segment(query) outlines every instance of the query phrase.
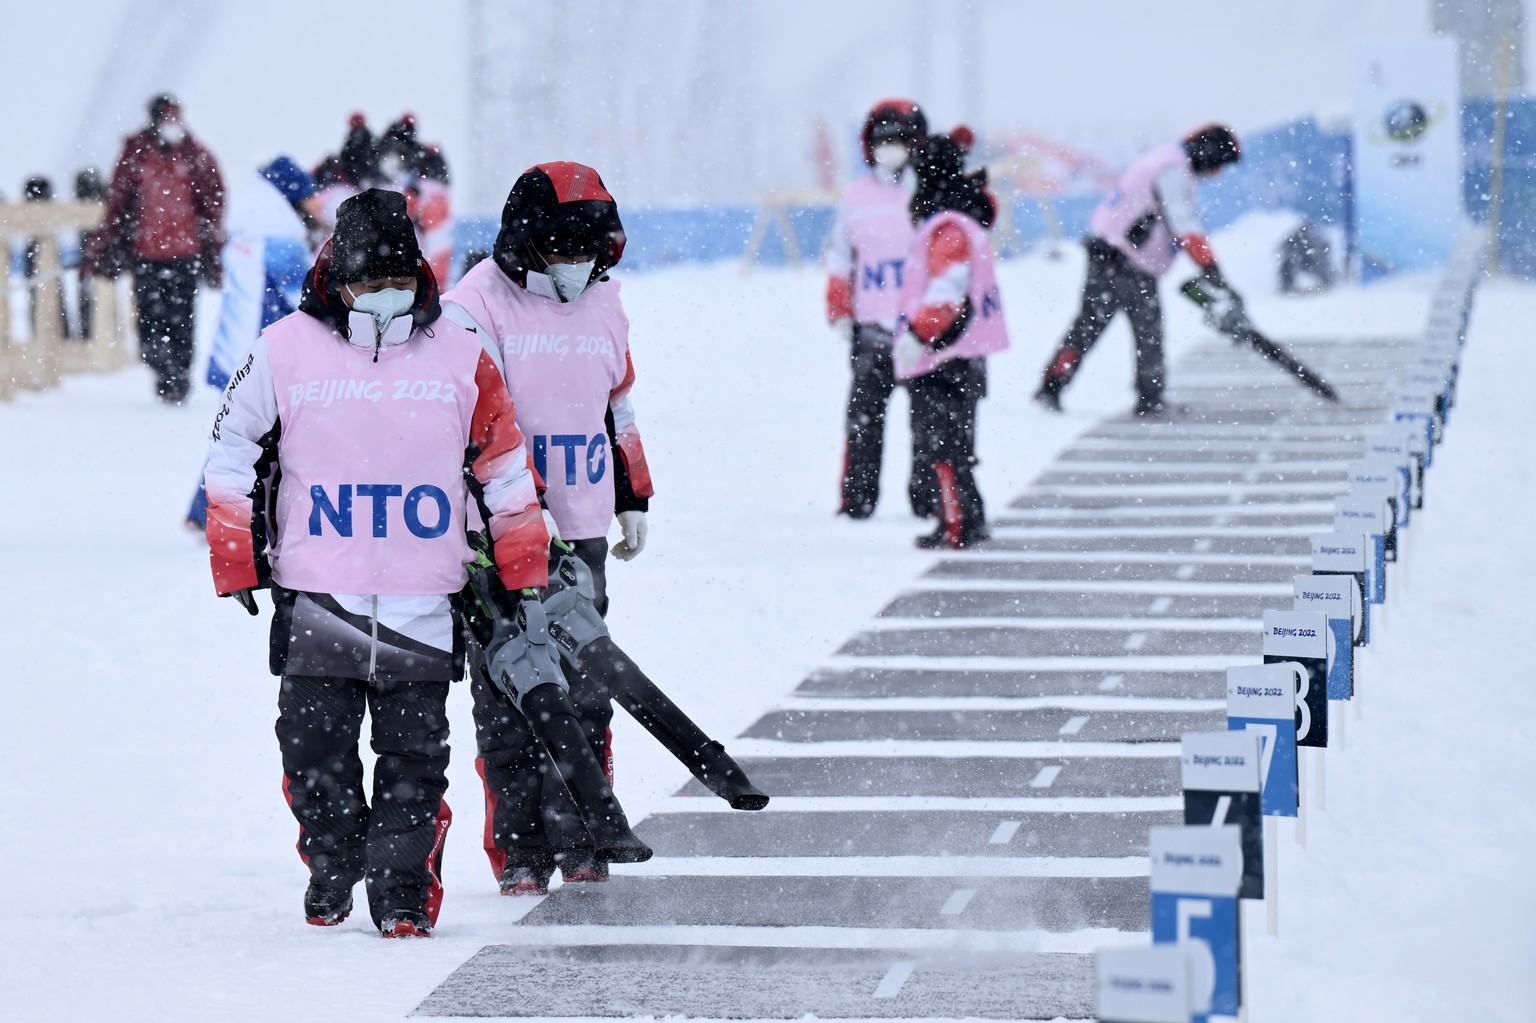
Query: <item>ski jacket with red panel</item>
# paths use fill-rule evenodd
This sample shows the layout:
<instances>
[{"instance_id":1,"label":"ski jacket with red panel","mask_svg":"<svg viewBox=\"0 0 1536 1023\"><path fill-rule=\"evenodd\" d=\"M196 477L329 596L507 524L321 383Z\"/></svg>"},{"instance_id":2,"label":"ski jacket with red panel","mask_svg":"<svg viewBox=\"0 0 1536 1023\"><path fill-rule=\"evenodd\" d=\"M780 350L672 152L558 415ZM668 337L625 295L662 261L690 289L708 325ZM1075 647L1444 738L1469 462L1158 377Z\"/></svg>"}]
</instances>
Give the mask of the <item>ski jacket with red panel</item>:
<instances>
[{"instance_id":1,"label":"ski jacket with red panel","mask_svg":"<svg viewBox=\"0 0 1536 1023\"><path fill-rule=\"evenodd\" d=\"M1009 340L996 277L995 259L984 229L975 219L952 209L928 217L918 228L913 240L901 295L899 331L910 330L926 349L912 366L897 366L897 377L903 380L925 375L950 359L983 357L1009 347Z\"/></svg>"},{"instance_id":2,"label":"ski jacket with red panel","mask_svg":"<svg viewBox=\"0 0 1536 1023\"><path fill-rule=\"evenodd\" d=\"M1135 268L1155 277L1165 274L1181 248L1202 268L1210 267L1216 260L1194 209L1194 173L1184 145L1173 143L1148 152L1123 173L1114 191L1092 212L1089 231L1123 253Z\"/></svg>"},{"instance_id":3,"label":"ski jacket with red panel","mask_svg":"<svg viewBox=\"0 0 1536 1023\"><path fill-rule=\"evenodd\" d=\"M93 233L85 258L96 272L112 277L131 267L133 261L161 261L199 257L216 268L223 243L224 186L215 159L209 151L190 135L174 146L164 145L151 128L129 137L115 167L107 194L102 229Z\"/></svg>"},{"instance_id":4,"label":"ski jacket with red panel","mask_svg":"<svg viewBox=\"0 0 1536 1023\"><path fill-rule=\"evenodd\" d=\"M334 285L327 284L328 246L308 278L301 308L264 331L232 376L211 433L205 479L209 500L207 535L217 593L274 584L273 667L275 673L414 680L459 678L464 661L457 603L472 556L466 537L466 506L472 498L489 529L500 579L511 590L545 585L548 539L515 410L492 355L474 333L442 317L432 278L422 269L413 314L397 318L382 338L354 336Z\"/></svg>"},{"instance_id":5,"label":"ski jacket with red panel","mask_svg":"<svg viewBox=\"0 0 1536 1023\"><path fill-rule=\"evenodd\" d=\"M844 191L829 239L826 261L827 273L826 313L829 324L848 317L856 323L876 325L893 332L899 312L899 297L904 279L905 263L914 233L908 210L912 190L899 178L877 168L851 182Z\"/></svg>"},{"instance_id":6,"label":"ski jacket with red panel","mask_svg":"<svg viewBox=\"0 0 1536 1023\"><path fill-rule=\"evenodd\" d=\"M616 511L646 510L654 491L630 395L636 377L629 347L629 322L620 300L620 284L615 280L597 281L569 303L533 292L509 279L494 259L477 263L444 298L446 319L459 319L499 349L506 382L516 407L519 425L531 445L532 459L546 487L544 498L563 538L571 540L605 537Z\"/></svg>"}]
</instances>

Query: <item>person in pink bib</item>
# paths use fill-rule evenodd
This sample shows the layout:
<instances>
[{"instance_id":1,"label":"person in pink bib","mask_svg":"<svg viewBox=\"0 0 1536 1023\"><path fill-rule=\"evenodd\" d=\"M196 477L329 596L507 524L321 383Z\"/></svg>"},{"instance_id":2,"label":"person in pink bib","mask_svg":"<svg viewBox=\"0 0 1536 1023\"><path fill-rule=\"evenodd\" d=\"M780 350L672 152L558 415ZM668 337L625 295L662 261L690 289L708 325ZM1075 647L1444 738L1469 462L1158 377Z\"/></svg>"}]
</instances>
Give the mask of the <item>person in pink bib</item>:
<instances>
[{"instance_id":1,"label":"person in pink bib","mask_svg":"<svg viewBox=\"0 0 1536 1023\"><path fill-rule=\"evenodd\" d=\"M1187 136L1182 142L1163 146L1139 158L1121 177L1115 190L1093 211L1087 238L1088 268L1079 313L1047 367L1034 399L1051 411L1061 412L1060 395L1117 312L1126 311L1135 337L1137 417L1162 416L1165 375L1162 316L1157 284L1181 250L1188 254L1225 305L1241 301L1222 275L1194 208L1195 180L1212 176L1242 156L1238 137L1226 126L1212 124Z\"/></svg>"},{"instance_id":2,"label":"person in pink bib","mask_svg":"<svg viewBox=\"0 0 1536 1023\"><path fill-rule=\"evenodd\" d=\"M909 169L913 154L927 139L927 120L919 105L908 99L883 99L867 114L861 133L862 154L870 170L845 186L827 247L826 317L829 324L850 339L851 382L845 418L845 440L839 513L857 520L871 517L878 501L887 406L895 385L891 355L907 256L914 230L908 211L912 189ZM914 458L908 488L912 512L923 517L933 514L935 497L929 467Z\"/></svg>"},{"instance_id":3,"label":"person in pink bib","mask_svg":"<svg viewBox=\"0 0 1536 1023\"><path fill-rule=\"evenodd\" d=\"M486 517L501 584L514 593L546 584L548 537L511 398L493 358L474 333L442 317L435 278L422 256L401 194L371 188L339 204L335 233L306 277L298 310L266 328L235 367L212 429L205 479L209 501L207 531L215 589L257 614L254 590L270 586L274 607L270 647L270 670L281 677L277 725L286 797L300 828L299 851L311 874L303 905L308 923L330 927L347 918L356 882L365 880L372 921L386 937L430 935L441 904L440 862L451 814L444 798L449 751L446 703L450 682L462 676L461 594L472 555L466 536L466 505L472 497ZM367 800L358 743L365 710L372 717L373 793Z\"/></svg>"},{"instance_id":4,"label":"person in pink bib","mask_svg":"<svg viewBox=\"0 0 1536 1023\"><path fill-rule=\"evenodd\" d=\"M932 135L916 157L917 185L909 210L916 227L900 297L894 368L896 378L907 383L912 407L915 455L930 466L936 483L939 521L933 533L919 537L916 545L926 548L968 548L988 539L983 502L975 480L977 404L986 392L985 357L1008 347L1009 341L995 271L995 260L986 232L996 218L996 202L986 187L985 170L967 175L964 164L972 133L963 127L948 135Z\"/></svg>"},{"instance_id":5,"label":"person in pink bib","mask_svg":"<svg viewBox=\"0 0 1536 1023\"><path fill-rule=\"evenodd\" d=\"M617 518L621 536L611 553L626 561L643 551L648 533L646 518L653 487L630 395L635 376L619 282L607 276L622 256L626 240L617 205L595 169L575 162L550 162L530 168L517 179L506 201L492 257L479 262L444 298L446 316L472 328L499 351L520 426L531 443L533 461L546 486L544 496L552 535L568 545L592 572L598 613L606 614L607 533ZM541 766L540 749L521 717L472 666L480 770L488 799L484 849L506 894L543 893L557 864L566 882L606 881L609 865L589 843L560 787ZM569 675L572 699L596 757L612 771L610 695L602 684L584 674Z\"/></svg>"}]
</instances>

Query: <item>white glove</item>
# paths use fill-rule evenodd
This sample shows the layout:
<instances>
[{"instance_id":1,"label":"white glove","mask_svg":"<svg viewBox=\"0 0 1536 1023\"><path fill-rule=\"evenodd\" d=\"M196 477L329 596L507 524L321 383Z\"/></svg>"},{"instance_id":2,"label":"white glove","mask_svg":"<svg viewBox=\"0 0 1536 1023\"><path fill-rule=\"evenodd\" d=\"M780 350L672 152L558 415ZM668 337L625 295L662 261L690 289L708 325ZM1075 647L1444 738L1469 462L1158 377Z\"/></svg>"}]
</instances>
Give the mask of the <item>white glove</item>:
<instances>
[{"instance_id":1,"label":"white glove","mask_svg":"<svg viewBox=\"0 0 1536 1023\"><path fill-rule=\"evenodd\" d=\"M852 318L848 316L842 316L833 321L830 325L833 331L843 338L851 338L853 334L853 327Z\"/></svg>"},{"instance_id":2,"label":"white glove","mask_svg":"<svg viewBox=\"0 0 1536 1023\"><path fill-rule=\"evenodd\" d=\"M636 510L620 512L617 515L622 534L621 539L611 547L611 553L620 560L627 561L632 559L643 551L648 534L648 526L645 512Z\"/></svg>"},{"instance_id":3,"label":"white glove","mask_svg":"<svg viewBox=\"0 0 1536 1023\"><path fill-rule=\"evenodd\" d=\"M542 508L542 516L551 542L561 542L562 540L557 522L548 508Z\"/></svg>"},{"instance_id":4,"label":"white glove","mask_svg":"<svg viewBox=\"0 0 1536 1023\"><path fill-rule=\"evenodd\" d=\"M922 358L928 351L927 347L909 331L904 331L893 346L893 366L898 377L906 375Z\"/></svg>"}]
</instances>

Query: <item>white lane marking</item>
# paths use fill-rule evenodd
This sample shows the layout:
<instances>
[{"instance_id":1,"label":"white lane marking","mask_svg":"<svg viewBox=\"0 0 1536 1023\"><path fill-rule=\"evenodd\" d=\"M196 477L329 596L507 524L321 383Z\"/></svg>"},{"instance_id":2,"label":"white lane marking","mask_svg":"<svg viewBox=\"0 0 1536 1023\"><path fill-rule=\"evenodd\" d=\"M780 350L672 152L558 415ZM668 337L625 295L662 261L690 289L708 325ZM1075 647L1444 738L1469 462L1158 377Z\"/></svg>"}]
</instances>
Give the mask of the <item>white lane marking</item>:
<instances>
[{"instance_id":1,"label":"white lane marking","mask_svg":"<svg viewBox=\"0 0 1536 1023\"><path fill-rule=\"evenodd\" d=\"M1106 813L1183 811L1183 796L1107 797L1069 797L1029 796L1001 797L881 796L850 796L800 797L775 795L767 806L756 813L800 812L804 813L869 811L914 812L958 811L991 813L1040 812L1079 813ZM727 803L712 795L704 796L674 796L661 801L659 812L741 814Z\"/></svg>"},{"instance_id":2,"label":"white lane marking","mask_svg":"<svg viewBox=\"0 0 1536 1023\"><path fill-rule=\"evenodd\" d=\"M1252 632L1256 625L1253 618L1198 618L1074 617L1056 617L1032 616L1027 618L992 616L930 618L917 616L888 615L869 620L862 628L863 633L895 633L928 630L954 630L977 628L1016 631L1060 632L1066 630L1089 631L1131 631L1136 630ZM1161 597L1164 611L1171 603L1171 598ZM1157 613L1155 604L1151 613Z\"/></svg>"},{"instance_id":3,"label":"white lane marking","mask_svg":"<svg viewBox=\"0 0 1536 1023\"><path fill-rule=\"evenodd\" d=\"M952 893L940 909L940 915L957 916L964 912L964 911L976 894L976 889L959 889Z\"/></svg>"},{"instance_id":4,"label":"white lane marking","mask_svg":"<svg viewBox=\"0 0 1536 1023\"><path fill-rule=\"evenodd\" d=\"M1232 801L1231 795L1223 795L1219 797L1213 813L1212 826L1226 824Z\"/></svg>"},{"instance_id":5,"label":"white lane marking","mask_svg":"<svg viewBox=\"0 0 1536 1023\"><path fill-rule=\"evenodd\" d=\"M1190 581L1185 577L1182 581L1154 580L1011 580L976 578L948 578L926 575L918 580L917 589L905 592L906 596L927 592L975 591L1014 593L1097 593L1139 595L1157 595L1161 594L1205 596L1235 595L1292 597L1293 583L1235 582L1226 580Z\"/></svg>"},{"instance_id":6,"label":"white lane marking","mask_svg":"<svg viewBox=\"0 0 1536 1023\"><path fill-rule=\"evenodd\" d=\"M1308 537L1328 521L1323 515L1317 518L1318 525L1234 525L1217 520L1230 518L1230 513L1210 516L1212 525L1165 526L1161 527L1121 526L1039 526L1021 522L988 523L994 535L1023 535L1033 538L1049 539L1078 538L1183 538L1214 537L1246 539L1251 538Z\"/></svg>"},{"instance_id":7,"label":"white lane marking","mask_svg":"<svg viewBox=\"0 0 1536 1023\"><path fill-rule=\"evenodd\" d=\"M964 562L1015 562L1038 563L1064 562L1071 563L1218 564L1302 565L1311 565L1311 555L1267 554L1225 554L1133 551L992 551L976 550L966 552L963 557Z\"/></svg>"},{"instance_id":8,"label":"white lane marking","mask_svg":"<svg viewBox=\"0 0 1536 1023\"><path fill-rule=\"evenodd\" d=\"M1060 727L1058 735L1074 735L1079 734L1090 718L1086 715L1077 715L1072 717Z\"/></svg>"},{"instance_id":9,"label":"white lane marking","mask_svg":"<svg viewBox=\"0 0 1536 1023\"><path fill-rule=\"evenodd\" d=\"M873 999L887 999L895 997L900 991L915 969L915 964L909 961L894 963L880 981L872 995Z\"/></svg>"},{"instance_id":10,"label":"white lane marking","mask_svg":"<svg viewBox=\"0 0 1536 1023\"><path fill-rule=\"evenodd\" d=\"M1148 609L1148 613L1152 615L1164 615L1170 608L1172 604L1172 598L1166 595L1156 597Z\"/></svg>"},{"instance_id":11,"label":"white lane marking","mask_svg":"<svg viewBox=\"0 0 1536 1023\"><path fill-rule=\"evenodd\" d=\"M997 845L1004 845L1009 844L1021 826L1021 821L1006 820L999 823L997 827L988 840L988 844Z\"/></svg>"},{"instance_id":12,"label":"white lane marking","mask_svg":"<svg viewBox=\"0 0 1536 1023\"><path fill-rule=\"evenodd\" d=\"M1212 540L1207 537L1196 540L1193 546L1193 552L1202 554L1210 552L1212 545Z\"/></svg>"},{"instance_id":13,"label":"white lane marking","mask_svg":"<svg viewBox=\"0 0 1536 1023\"><path fill-rule=\"evenodd\" d=\"M1030 496L1096 497L1111 489L1116 496L1140 498L1153 503L1160 497L1182 498L1191 496L1226 495L1232 492L1264 498L1273 498L1278 493L1302 495L1337 495L1345 489L1344 481L1292 481L1283 479L1270 482L1153 483L1149 484L1112 480L1099 484L1040 484L1030 489Z\"/></svg>"},{"instance_id":14,"label":"white lane marking","mask_svg":"<svg viewBox=\"0 0 1536 1023\"><path fill-rule=\"evenodd\" d=\"M1064 769L1062 765L1049 765L1041 768L1029 784L1030 788L1041 789L1049 788Z\"/></svg>"},{"instance_id":15,"label":"white lane marking","mask_svg":"<svg viewBox=\"0 0 1536 1023\"><path fill-rule=\"evenodd\" d=\"M1230 504L1238 504L1243 513L1253 515L1283 515L1300 514L1332 517L1333 504L1331 500L1320 499L1315 501L1270 502L1256 500L1251 502L1236 501L1224 506L1217 504L1207 506L1121 505L1101 508L1010 506L1006 513L1009 517L1030 518L1082 518L1161 519L1171 515L1207 515L1222 511L1232 511Z\"/></svg>"},{"instance_id":16,"label":"white lane marking","mask_svg":"<svg viewBox=\"0 0 1536 1023\"><path fill-rule=\"evenodd\" d=\"M912 856L698 857L657 857L645 863L622 865L623 874L639 877L916 877L975 878L1032 877L1043 878L1116 877L1146 877L1150 872L1150 859L1145 856L1070 857L1025 856Z\"/></svg>"},{"instance_id":17,"label":"white lane marking","mask_svg":"<svg viewBox=\"0 0 1536 1023\"><path fill-rule=\"evenodd\" d=\"M1042 670L1126 671L1146 670L1179 672L1224 670L1230 667L1253 664L1253 655L1179 655L1157 656L1112 655L1088 657L1054 656L1030 657L982 656L968 657L958 656L932 657L916 655L834 655L824 660L823 666L830 669L849 668L934 671L969 671L988 672Z\"/></svg>"},{"instance_id":18,"label":"white lane marking","mask_svg":"<svg viewBox=\"0 0 1536 1023\"><path fill-rule=\"evenodd\" d=\"M689 945L858 949L864 948L1052 953L1092 953L1103 947L1129 947L1145 945L1150 932L1096 928L1065 932L1037 930L997 931L939 928L860 928L829 926L627 925L526 925L498 930L497 943L524 946L565 945Z\"/></svg>"},{"instance_id":19,"label":"white lane marking","mask_svg":"<svg viewBox=\"0 0 1536 1023\"><path fill-rule=\"evenodd\" d=\"M1116 690L1123 687L1124 676L1120 674L1109 674L1102 679L1098 686L1099 690L1108 692Z\"/></svg>"},{"instance_id":20,"label":"white lane marking","mask_svg":"<svg viewBox=\"0 0 1536 1023\"><path fill-rule=\"evenodd\" d=\"M793 759L812 759L832 757L909 758L918 757L948 759L975 758L1083 758L1146 759L1173 758L1180 756L1180 744L1176 742L1102 742L1061 740L1035 741L873 739L869 740L837 740L822 742L797 742L774 739L739 739L731 741L730 752L738 757ZM1213 712L1221 710L1223 705L1208 708Z\"/></svg>"},{"instance_id":21,"label":"white lane marking","mask_svg":"<svg viewBox=\"0 0 1536 1023\"><path fill-rule=\"evenodd\" d=\"M1195 573L1195 566L1192 564L1182 564L1174 574L1176 579L1183 581L1190 580Z\"/></svg>"},{"instance_id":22,"label":"white lane marking","mask_svg":"<svg viewBox=\"0 0 1536 1023\"><path fill-rule=\"evenodd\" d=\"M774 709L793 712L813 711L900 712L941 711L989 711L1055 709L1078 711L1181 712L1193 710L1225 710L1225 699L1205 698L1115 696L1085 694L1081 695L998 697L833 697L798 696Z\"/></svg>"}]
</instances>

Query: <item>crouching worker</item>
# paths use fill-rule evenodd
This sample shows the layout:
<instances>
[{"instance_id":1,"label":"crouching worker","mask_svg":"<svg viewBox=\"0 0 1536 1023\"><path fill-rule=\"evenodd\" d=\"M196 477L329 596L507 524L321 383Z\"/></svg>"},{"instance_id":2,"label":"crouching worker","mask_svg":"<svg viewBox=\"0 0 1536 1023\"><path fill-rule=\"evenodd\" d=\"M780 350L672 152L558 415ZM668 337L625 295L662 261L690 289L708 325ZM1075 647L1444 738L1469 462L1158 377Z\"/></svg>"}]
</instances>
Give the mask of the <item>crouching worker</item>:
<instances>
[{"instance_id":1,"label":"crouching worker","mask_svg":"<svg viewBox=\"0 0 1536 1023\"><path fill-rule=\"evenodd\" d=\"M442 900L439 864L451 815L443 798L449 754L446 699L464 663L461 592L474 556L466 539L466 503L472 491L488 522L495 572L514 595L546 584L548 539L523 441L501 373L474 333L441 317L437 284L419 249L402 195L374 189L348 199L338 209L336 231L305 279L299 310L268 326L234 370L213 426L205 479L209 500L207 532L216 591L258 614L253 590L270 586L274 603L269 666L281 679L277 725L286 797L300 828L298 849L310 873L303 915L314 926L335 926L349 915L354 885L364 880L373 922L385 937L430 935ZM374 762L372 799L366 799L358 741L365 709L371 715Z\"/></svg>"},{"instance_id":2,"label":"crouching worker","mask_svg":"<svg viewBox=\"0 0 1536 1023\"><path fill-rule=\"evenodd\" d=\"M894 360L896 377L909 388L914 434L914 457L931 466L937 486L939 523L934 532L915 540L923 548L967 548L988 539L983 502L975 480L977 404L986 392L985 357L1008 347L1008 336L995 273L994 258L986 232L996 217L996 203L987 188L985 170L968 175L963 167L971 136L963 127L950 135L931 135L914 159L918 185L908 208L917 230L906 263Z\"/></svg>"},{"instance_id":3,"label":"crouching worker","mask_svg":"<svg viewBox=\"0 0 1536 1023\"><path fill-rule=\"evenodd\" d=\"M471 327L500 352L521 427L532 440L534 463L548 487L544 494L552 536L585 564L594 584L596 611L606 615L606 536L617 518L621 536L611 553L625 561L644 549L652 484L630 396L635 377L629 346L629 322L620 299L620 284L607 276L622 256L626 240L616 203L595 168L572 162L552 162L531 167L518 177L506 201L492 257L476 265L444 299L446 317ZM559 781L542 744L527 730L527 714L519 714L472 664L479 769L487 791L485 849L506 894L543 894L557 864L566 882L600 882L607 879L609 857L591 837ZM569 671L570 694L593 754L612 776L609 723L613 712L607 687L587 673Z\"/></svg>"}]
</instances>

